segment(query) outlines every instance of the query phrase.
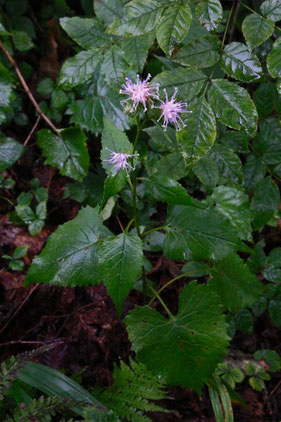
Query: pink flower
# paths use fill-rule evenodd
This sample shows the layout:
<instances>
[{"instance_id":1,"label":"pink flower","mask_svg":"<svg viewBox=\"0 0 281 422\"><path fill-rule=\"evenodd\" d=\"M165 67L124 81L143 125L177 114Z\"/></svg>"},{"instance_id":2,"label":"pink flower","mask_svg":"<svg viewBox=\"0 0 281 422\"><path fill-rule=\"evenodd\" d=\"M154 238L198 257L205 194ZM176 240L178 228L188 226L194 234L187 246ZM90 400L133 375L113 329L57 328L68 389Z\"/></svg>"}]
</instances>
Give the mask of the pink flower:
<instances>
[{"instance_id":1,"label":"pink flower","mask_svg":"<svg viewBox=\"0 0 281 422\"><path fill-rule=\"evenodd\" d=\"M135 154L117 153L112 151L107 148L106 149L111 152L111 154L108 159L103 160L106 161L111 165L114 167L114 173L111 175L115 176L120 170L125 170L128 177L128 168L132 170L136 169L128 162L128 158L135 157L139 156L137 155L139 154Z\"/></svg>"},{"instance_id":2,"label":"pink flower","mask_svg":"<svg viewBox=\"0 0 281 422\"><path fill-rule=\"evenodd\" d=\"M175 98L179 89L175 87L174 94L169 101L166 89L164 90L166 97L165 101L160 100L161 104L158 108L163 112L158 120L158 121L163 117L164 121L162 126L166 132L168 123L174 124L177 132L186 126L182 119L181 120L180 114L186 112L191 112L182 107L187 107L187 103L181 101L175 102Z\"/></svg>"},{"instance_id":3,"label":"pink flower","mask_svg":"<svg viewBox=\"0 0 281 422\"><path fill-rule=\"evenodd\" d=\"M129 77L126 78L126 83L121 88L119 92L121 94L125 94L129 96L127 99L121 101L121 105L128 101L132 101L133 105L130 111L131 112L137 109L137 108L140 103L144 106L144 111L148 110L146 106L147 101L151 101L152 98L158 99L158 85L152 86L148 83L152 75L148 74L147 78L142 81L139 80L139 75L137 75L137 82L133 83Z\"/></svg>"}]
</instances>

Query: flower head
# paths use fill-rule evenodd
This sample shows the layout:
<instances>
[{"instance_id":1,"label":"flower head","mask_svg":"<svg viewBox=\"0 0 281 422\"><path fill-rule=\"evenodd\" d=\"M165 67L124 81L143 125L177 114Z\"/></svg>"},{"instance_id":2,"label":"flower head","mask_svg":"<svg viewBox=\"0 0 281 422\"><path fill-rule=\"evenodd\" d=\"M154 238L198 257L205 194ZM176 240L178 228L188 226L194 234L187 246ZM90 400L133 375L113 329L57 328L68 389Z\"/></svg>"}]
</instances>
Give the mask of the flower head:
<instances>
[{"instance_id":1,"label":"flower head","mask_svg":"<svg viewBox=\"0 0 281 422\"><path fill-rule=\"evenodd\" d=\"M140 103L144 106L144 111L148 110L146 106L147 101L151 101L152 98L158 99L158 85L154 86L150 85L149 81L152 75L148 74L147 78L141 81L138 74L137 77L137 82L133 83L129 77L126 78L126 82L121 88L119 92L121 94L125 94L129 96L127 99L121 101L121 104L123 104L130 100L134 102L130 112L132 112L137 109L137 108Z\"/></svg>"},{"instance_id":2,"label":"flower head","mask_svg":"<svg viewBox=\"0 0 281 422\"><path fill-rule=\"evenodd\" d=\"M163 123L162 128L163 126L166 131L168 123L174 124L178 132L181 129L186 126L182 120L179 114L186 112L191 112L182 107L187 107L187 103L180 101L176 102L175 100L178 90L179 89L175 88L174 93L169 101L166 89L164 91L166 96L165 101L160 100L161 104L158 108L163 112L158 120L159 121L163 116Z\"/></svg>"},{"instance_id":3,"label":"flower head","mask_svg":"<svg viewBox=\"0 0 281 422\"><path fill-rule=\"evenodd\" d=\"M121 170L125 170L128 176L128 168L132 170L136 169L128 162L128 158L135 157L139 156L137 155L139 154L130 154L113 152L107 148L106 149L111 152L111 155L106 159L103 161L107 161L110 165L114 167L114 171L113 176L114 176Z\"/></svg>"}]
</instances>

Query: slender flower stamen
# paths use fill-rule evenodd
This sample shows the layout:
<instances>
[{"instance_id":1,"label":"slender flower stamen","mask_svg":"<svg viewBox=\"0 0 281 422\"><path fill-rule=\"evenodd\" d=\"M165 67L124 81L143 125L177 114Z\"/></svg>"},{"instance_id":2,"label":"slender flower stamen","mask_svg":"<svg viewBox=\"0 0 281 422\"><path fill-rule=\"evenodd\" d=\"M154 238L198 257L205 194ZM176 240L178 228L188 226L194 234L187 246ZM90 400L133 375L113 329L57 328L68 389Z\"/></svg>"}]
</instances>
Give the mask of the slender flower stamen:
<instances>
[{"instance_id":1,"label":"slender flower stamen","mask_svg":"<svg viewBox=\"0 0 281 422\"><path fill-rule=\"evenodd\" d=\"M154 86L150 85L149 81L152 75L148 74L147 78L141 81L139 75L137 75L137 82L133 83L129 77L126 77L126 82L121 88L119 92L120 94L124 94L130 96L126 99L121 101L121 105L129 101L133 101L133 105L130 111L131 112L137 109L137 108L140 103L144 106L144 111L148 110L146 105L148 101L152 102L152 98L159 99L158 95L158 91L159 87L158 84Z\"/></svg>"},{"instance_id":2,"label":"slender flower stamen","mask_svg":"<svg viewBox=\"0 0 281 422\"><path fill-rule=\"evenodd\" d=\"M128 162L128 158L136 157L140 154L133 154L119 153L109 150L111 149L106 148L111 154L108 158L103 161L108 161L109 165L113 166L114 170L113 174L111 175L115 176L120 170L125 170L128 177L128 169L135 170L135 168Z\"/></svg>"},{"instance_id":3,"label":"slender flower stamen","mask_svg":"<svg viewBox=\"0 0 281 422\"><path fill-rule=\"evenodd\" d=\"M172 96L170 100L169 100L166 88L164 89L165 95L165 101L160 100L161 104L158 108L162 111L161 115L158 120L159 122L163 116L163 125L164 131L166 131L168 123L174 124L176 128L176 131L178 131L185 127L186 125L181 118L180 114L186 112L192 112L183 107L187 107L187 103L180 101L176 102L175 99L179 88L175 88Z\"/></svg>"}]
</instances>

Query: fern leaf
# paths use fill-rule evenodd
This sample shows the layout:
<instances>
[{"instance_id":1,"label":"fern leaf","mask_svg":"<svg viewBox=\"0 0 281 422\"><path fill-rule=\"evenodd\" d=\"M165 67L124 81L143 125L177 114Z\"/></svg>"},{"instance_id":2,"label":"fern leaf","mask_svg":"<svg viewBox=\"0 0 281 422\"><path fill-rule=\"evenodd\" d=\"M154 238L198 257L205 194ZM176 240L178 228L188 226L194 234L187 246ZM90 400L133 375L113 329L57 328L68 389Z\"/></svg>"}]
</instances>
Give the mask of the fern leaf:
<instances>
[{"instance_id":1,"label":"fern leaf","mask_svg":"<svg viewBox=\"0 0 281 422\"><path fill-rule=\"evenodd\" d=\"M119 422L120 420L111 410L109 411L105 411L97 408L97 407L90 406L85 409L83 413L83 417L85 418L85 422L94 422L92 421L99 422Z\"/></svg>"}]
</instances>

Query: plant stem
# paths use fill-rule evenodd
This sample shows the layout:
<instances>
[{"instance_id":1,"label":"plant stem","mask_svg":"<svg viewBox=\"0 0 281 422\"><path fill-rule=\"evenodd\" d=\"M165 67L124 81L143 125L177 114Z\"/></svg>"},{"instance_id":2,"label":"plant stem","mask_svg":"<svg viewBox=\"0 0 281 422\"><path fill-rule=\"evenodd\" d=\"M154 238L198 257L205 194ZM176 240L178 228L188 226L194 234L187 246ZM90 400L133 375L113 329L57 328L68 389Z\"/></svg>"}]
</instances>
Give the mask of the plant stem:
<instances>
[{"instance_id":1,"label":"plant stem","mask_svg":"<svg viewBox=\"0 0 281 422\"><path fill-rule=\"evenodd\" d=\"M136 177L133 182L133 184L130 178L128 178L128 182L130 186L132 194L133 202L133 208L134 220L137 233L140 238L141 238L140 228L139 227L137 211L136 202Z\"/></svg>"},{"instance_id":2,"label":"plant stem","mask_svg":"<svg viewBox=\"0 0 281 422\"><path fill-rule=\"evenodd\" d=\"M257 14L261 16L260 14L247 5L243 3L241 3L241 5L251 12L255 14ZM281 28L279 28L275 23L275 28L279 31L281 32Z\"/></svg>"},{"instance_id":3,"label":"plant stem","mask_svg":"<svg viewBox=\"0 0 281 422\"><path fill-rule=\"evenodd\" d=\"M226 37L232 14L234 6L234 4L233 4L230 10L226 24L225 30L223 35L223 39L222 39L220 51L222 52L222 50L223 50Z\"/></svg>"},{"instance_id":4,"label":"plant stem","mask_svg":"<svg viewBox=\"0 0 281 422\"><path fill-rule=\"evenodd\" d=\"M148 285L149 287L153 292L155 296L161 304L167 313L170 318L170 319L175 320L175 317L174 316L170 311L167 306L158 293L149 283Z\"/></svg>"},{"instance_id":5,"label":"plant stem","mask_svg":"<svg viewBox=\"0 0 281 422\"><path fill-rule=\"evenodd\" d=\"M162 229L166 229L167 227L167 225L164 225L148 230L141 235L142 239L143 238L149 234L153 232L158 231Z\"/></svg>"}]
</instances>

